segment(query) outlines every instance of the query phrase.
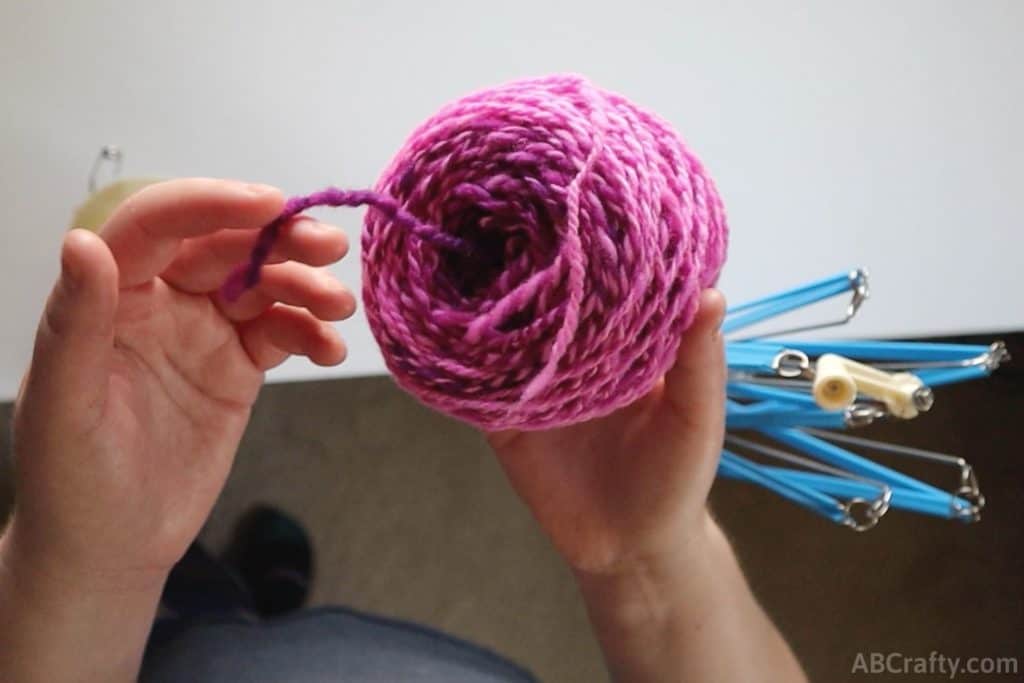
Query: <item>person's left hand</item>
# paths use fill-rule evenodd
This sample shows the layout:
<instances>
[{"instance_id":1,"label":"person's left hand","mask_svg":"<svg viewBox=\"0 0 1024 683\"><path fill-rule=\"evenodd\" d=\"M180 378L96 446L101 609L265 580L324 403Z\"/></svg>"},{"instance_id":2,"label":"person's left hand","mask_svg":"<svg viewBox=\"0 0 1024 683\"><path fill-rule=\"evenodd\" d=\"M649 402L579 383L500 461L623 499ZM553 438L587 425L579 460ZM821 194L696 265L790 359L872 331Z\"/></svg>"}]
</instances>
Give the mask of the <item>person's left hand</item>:
<instances>
[{"instance_id":1,"label":"person's left hand","mask_svg":"<svg viewBox=\"0 0 1024 683\"><path fill-rule=\"evenodd\" d=\"M307 356L320 365L341 363L346 349L330 321L347 318L356 307L353 294L319 267L340 259L348 249L344 233L303 216L287 222L259 286L232 304L220 299L217 288L235 265L246 260L258 229L280 213L284 199L276 188L210 179L185 179L153 185L126 200L97 235L77 229L64 240L61 273L40 323L32 362L16 404L13 426L17 499L9 538L19 560L66 568L78 577L103 577L112 581L152 579L157 586L194 539L222 488L266 370L295 354Z\"/></svg>"},{"instance_id":2,"label":"person's left hand","mask_svg":"<svg viewBox=\"0 0 1024 683\"><path fill-rule=\"evenodd\" d=\"M681 339L675 364L646 396L612 414L575 425L537 431L502 431L487 436L512 484L578 577L652 570L652 566L682 565L694 547L698 553L710 526L706 504L722 446L724 426L726 369L723 340L719 329L725 310L724 297L714 289L703 292L696 317Z\"/></svg>"}]
</instances>

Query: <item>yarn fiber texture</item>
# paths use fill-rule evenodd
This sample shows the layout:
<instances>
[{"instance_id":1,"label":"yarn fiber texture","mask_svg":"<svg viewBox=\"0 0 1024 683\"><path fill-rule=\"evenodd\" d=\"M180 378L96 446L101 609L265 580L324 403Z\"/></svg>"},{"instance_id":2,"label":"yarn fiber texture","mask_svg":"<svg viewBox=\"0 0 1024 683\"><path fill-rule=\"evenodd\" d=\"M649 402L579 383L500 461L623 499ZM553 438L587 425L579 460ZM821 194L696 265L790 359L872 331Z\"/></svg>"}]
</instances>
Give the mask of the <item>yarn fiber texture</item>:
<instances>
[{"instance_id":1,"label":"yarn fiber texture","mask_svg":"<svg viewBox=\"0 0 1024 683\"><path fill-rule=\"evenodd\" d=\"M485 429L535 429L565 425L608 414L645 394L673 363L681 335L695 315L700 290L714 284L726 257L727 229L722 202L708 173L668 123L624 99L572 74L511 82L449 103L412 133L371 191L329 190L290 200L281 218L265 228L251 260L225 286L229 297L254 284L282 220L314 205L368 205L362 237L362 288L365 311L387 365L400 385L429 406Z\"/></svg>"}]
</instances>

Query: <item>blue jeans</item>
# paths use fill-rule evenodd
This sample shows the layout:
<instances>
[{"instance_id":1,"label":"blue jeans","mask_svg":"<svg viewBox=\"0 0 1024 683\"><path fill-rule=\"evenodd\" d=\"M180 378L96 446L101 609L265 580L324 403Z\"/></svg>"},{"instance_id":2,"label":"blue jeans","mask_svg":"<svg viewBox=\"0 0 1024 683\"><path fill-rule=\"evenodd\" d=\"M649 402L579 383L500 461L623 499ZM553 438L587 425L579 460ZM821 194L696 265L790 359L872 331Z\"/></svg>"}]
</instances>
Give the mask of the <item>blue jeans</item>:
<instances>
[{"instance_id":1,"label":"blue jeans","mask_svg":"<svg viewBox=\"0 0 1024 683\"><path fill-rule=\"evenodd\" d=\"M257 618L244 588L227 569L195 545L168 579L161 610L147 647L140 681L147 683L209 682L282 683L329 682L360 683L532 683L537 681L529 672L485 649L417 624L370 615L344 608L320 608L304 610L269 621Z\"/></svg>"}]
</instances>

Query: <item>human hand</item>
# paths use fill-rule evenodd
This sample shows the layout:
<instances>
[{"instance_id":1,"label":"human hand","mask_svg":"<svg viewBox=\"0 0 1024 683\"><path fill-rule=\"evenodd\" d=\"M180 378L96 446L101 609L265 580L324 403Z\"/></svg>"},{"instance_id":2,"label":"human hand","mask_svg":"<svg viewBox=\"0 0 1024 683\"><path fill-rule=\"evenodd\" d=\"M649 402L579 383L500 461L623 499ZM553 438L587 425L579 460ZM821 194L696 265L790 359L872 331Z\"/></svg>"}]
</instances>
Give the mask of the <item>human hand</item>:
<instances>
[{"instance_id":1,"label":"human hand","mask_svg":"<svg viewBox=\"0 0 1024 683\"><path fill-rule=\"evenodd\" d=\"M80 578L159 585L199 531L222 488L266 370L298 353L324 366L343 361L346 347L329 321L347 318L355 309L354 295L318 267L340 259L348 248L343 232L300 216L286 224L260 285L232 304L221 299L216 290L234 265L246 259L258 229L280 213L284 199L276 188L210 179L185 179L152 185L125 201L97 235L78 229L67 234L62 251L62 271L42 315L32 361L14 409L16 499L7 551L36 566L61 567Z\"/></svg>"},{"instance_id":2,"label":"human hand","mask_svg":"<svg viewBox=\"0 0 1024 683\"><path fill-rule=\"evenodd\" d=\"M670 565L669 556L681 552L691 540L705 533L707 526L706 501L716 469L723 438L726 375L723 343L719 330L725 307L723 296L713 289L703 292L698 313L681 340L676 364L649 394L633 404L606 417L562 428L534 432L508 431L490 434L488 438L511 482L572 569L578 573L597 575L632 571L636 566Z\"/></svg>"}]
</instances>

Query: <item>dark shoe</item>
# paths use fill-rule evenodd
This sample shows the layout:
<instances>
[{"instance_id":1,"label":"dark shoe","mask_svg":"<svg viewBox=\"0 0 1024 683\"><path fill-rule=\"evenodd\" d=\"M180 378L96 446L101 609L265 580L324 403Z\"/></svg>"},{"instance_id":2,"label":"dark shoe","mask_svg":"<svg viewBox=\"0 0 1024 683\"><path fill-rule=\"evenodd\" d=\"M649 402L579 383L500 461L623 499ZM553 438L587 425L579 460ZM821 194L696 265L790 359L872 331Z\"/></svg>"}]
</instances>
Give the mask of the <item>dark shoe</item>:
<instances>
[{"instance_id":1,"label":"dark shoe","mask_svg":"<svg viewBox=\"0 0 1024 683\"><path fill-rule=\"evenodd\" d=\"M257 613L264 617L280 616L303 606L309 594L312 581L312 548L309 538L299 523L281 511L261 504L247 512L239 522L224 559L233 566L251 593Z\"/></svg>"},{"instance_id":2,"label":"dark shoe","mask_svg":"<svg viewBox=\"0 0 1024 683\"><path fill-rule=\"evenodd\" d=\"M251 613L253 605L245 584L229 565L221 561L209 552L198 542L194 542L179 562L175 564L165 584L161 600L161 607L165 614L193 619L210 615L240 614Z\"/></svg>"}]
</instances>

